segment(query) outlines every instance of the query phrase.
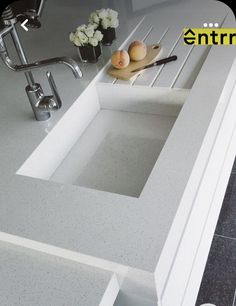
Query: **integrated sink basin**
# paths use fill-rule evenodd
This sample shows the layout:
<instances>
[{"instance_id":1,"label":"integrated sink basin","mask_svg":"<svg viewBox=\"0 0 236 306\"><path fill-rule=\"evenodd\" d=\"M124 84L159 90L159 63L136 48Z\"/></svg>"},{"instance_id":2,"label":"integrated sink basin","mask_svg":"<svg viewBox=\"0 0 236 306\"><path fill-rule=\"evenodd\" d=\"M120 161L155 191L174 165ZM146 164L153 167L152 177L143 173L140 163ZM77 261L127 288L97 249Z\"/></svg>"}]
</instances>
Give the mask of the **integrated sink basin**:
<instances>
[{"instance_id":1,"label":"integrated sink basin","mask_svg":"<svg viewBox=\"0 0 236 306\"><path fill-rule=\"evenodd\" d=\"M139 197L165 143L179 113L188 93L186 90L136 87L128 87L124 85L117 85L98 83L89 86L65 114L54 128L18 170L17 174L63 183L75 185L133 197Z\"/></svg>"}]
</instances>

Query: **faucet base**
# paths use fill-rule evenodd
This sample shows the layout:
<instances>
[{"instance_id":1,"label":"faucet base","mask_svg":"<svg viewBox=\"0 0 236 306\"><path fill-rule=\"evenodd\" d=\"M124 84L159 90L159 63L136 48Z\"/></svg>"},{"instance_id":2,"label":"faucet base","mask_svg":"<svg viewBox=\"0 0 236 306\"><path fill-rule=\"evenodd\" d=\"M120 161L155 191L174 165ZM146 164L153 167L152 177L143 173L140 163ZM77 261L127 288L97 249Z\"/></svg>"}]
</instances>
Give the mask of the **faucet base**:
<instances>
[{"instance_id":1,"label":"faucet base","mask_svg":"<svg viewBox=\"0 0 236 306\"><path fill-rule=\"evenodd\" d=\"M34 112L35 118L37 121L45 121L50 119L51 117L51 116L50 112L45 112L44 114L40 114L40 115Z\"/></svg>"},{"instance_id":2,"label":"faucet base","mask_svg":"<svg viewBox=\"0 0 236 306\"><path fill-rule=\"evenodd\" d=\"M38 106L44 97L44 94L40 84L36 83L33 86L27 85L25 89L31 105L33 111L35 116L35 119L38 121L44 121L48 120L51 116L50 110L44 109L46 110L39 109Z\"/></svg>"}]
</instances>

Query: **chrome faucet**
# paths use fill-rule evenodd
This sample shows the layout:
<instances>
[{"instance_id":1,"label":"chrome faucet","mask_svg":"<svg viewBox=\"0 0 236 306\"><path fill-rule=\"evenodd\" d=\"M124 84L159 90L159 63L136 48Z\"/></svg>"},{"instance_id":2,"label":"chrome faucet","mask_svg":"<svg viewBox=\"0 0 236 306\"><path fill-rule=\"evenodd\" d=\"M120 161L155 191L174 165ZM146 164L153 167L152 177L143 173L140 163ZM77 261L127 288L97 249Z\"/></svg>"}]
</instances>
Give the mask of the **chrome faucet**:
<instances>
[{"instance_id":1,"label":"chrome faucet","mask_svg":"<svg viewBox=\"0 0 236 306\"><path fill-rule=\"evenodd\" d=\"M52 95L45 96L40 84L35 82L32 72L32 70L50 65L59 64L63 64L70 68L76 78L82 77L82 73L77 63L73 59L65 57L57 57L29 63L28 62L26 57L18 34L15 25L18 21L18 17L13 12L12 8L9 5L4 11L1 17L4 27L0 31L0 55L5 65L10 69L16 72L24 72L28 83L25 89L33 111L35 116L36 120L41 121L48 120L51 116L51 111L61 109L62 104L56 85L51 72L47 72L46 74L52 93ZM21 65L14 64L10 57L4 41L4 37L9 34L10 34L14 43L18 55L21 62ZM40 10L41 10L44 2L45 1L41 0ZM35 14L38 18L41 14L41 11L40 14ZM36 17L34 19L34 24L36 24Z\"/></svg>"}]
</instances>

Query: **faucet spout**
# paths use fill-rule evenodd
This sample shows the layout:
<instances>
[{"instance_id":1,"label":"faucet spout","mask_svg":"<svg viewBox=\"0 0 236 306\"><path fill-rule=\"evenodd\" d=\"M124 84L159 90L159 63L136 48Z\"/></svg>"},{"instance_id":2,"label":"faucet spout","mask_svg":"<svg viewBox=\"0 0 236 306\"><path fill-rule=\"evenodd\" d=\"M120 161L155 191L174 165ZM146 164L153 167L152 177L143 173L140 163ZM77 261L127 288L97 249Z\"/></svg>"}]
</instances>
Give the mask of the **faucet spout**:
<instances>
[{"instance_id":1,"label":"faucet spout","mask_svg":"<svg viewBox=\"0 0 236 306\"><path fill-rule=\"evenodd\" d=\"M77 63L73 59L66 57L58 57L50 60L54 61L55 59L56 63L63 64L70 68L72 71L76 79L77 78L81 78L83 76L82 72L79 67Z\"/></svg>"},{"instance_id":2,"label":"faucet spout","mask_svg":"<svg viewBox=\"0 0 236 306\"><path fill-rule=\"evenodd\" d=\"M65 65L71 69L75 78L79 78L82 77L82 73L78 65L73 59L65 57L57 57L43 60L34 62L33 63L17 65L12 62L14 61L11 60L5 47L2 43L0 49L0 54L3 61L8 68L14 71L19 72L25 72L51 65L59 64L63 64Z\"/></svg>"}]
</instances>

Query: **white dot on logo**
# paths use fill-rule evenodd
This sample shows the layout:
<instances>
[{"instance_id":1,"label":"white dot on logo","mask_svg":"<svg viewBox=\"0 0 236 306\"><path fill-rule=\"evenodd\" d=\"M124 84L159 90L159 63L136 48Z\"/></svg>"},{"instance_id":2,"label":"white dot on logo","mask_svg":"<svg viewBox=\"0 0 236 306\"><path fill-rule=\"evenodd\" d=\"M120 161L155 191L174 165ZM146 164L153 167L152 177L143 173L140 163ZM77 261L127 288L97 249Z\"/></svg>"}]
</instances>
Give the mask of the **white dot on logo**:
<instances>
[{"instance_id":1,"label":"white dot on logo","mask_svg":"<svg viewBox=\"0 0 236 306\"><path fill-rule=\"evenodd\" d=\"M219 27L219 24L217 23L214 24L215 27Z\"/></svg>"},{"instance_id":2,"label":"white dot on logo","mask_svg":"<svg viewBox=\"0 0 236 306\"><path fill-rule=\"evenodd\" d=\"M213 23L209 23L209 27L213 27Z\"/></svg>"},{"instance_id":3,"label":"white dot on logo","mask_svg":"<svg viewBox=\"0 0 236 306\"><path fill-rule=\"evenodd\" d=\"M209 25L206 23L204 23L203 26L206 27Z\"/></svg>"}]
</instances>

